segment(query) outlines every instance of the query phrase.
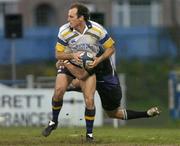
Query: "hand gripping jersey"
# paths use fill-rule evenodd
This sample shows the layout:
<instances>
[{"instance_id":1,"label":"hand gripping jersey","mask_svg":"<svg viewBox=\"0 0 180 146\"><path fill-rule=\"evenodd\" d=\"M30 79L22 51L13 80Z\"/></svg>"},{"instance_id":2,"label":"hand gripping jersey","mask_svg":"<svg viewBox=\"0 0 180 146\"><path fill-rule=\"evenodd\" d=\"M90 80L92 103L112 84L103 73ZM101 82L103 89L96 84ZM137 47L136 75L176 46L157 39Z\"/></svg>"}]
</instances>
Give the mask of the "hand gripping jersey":
<instances>
[{"instance_id":1,"label":"hand gripping jersey","mask_svg":"<svg viewBox=\"0 0 180 146\"><path fill-rule=\"evenodd\" d=\"M114 44L114 42L105 29L99 24L95 22L91 21L87 21L86 24L86 26L83 33L82 34L75 30L76 29L71 28L69 23L66 24L61 27L60 27L58 35L58 40L56 44L56 51L63 52L71 52L84 51L88 51L94 54L94 55L98 54L100 48L99 48L100 46L104 48L104 49L108 49L110 47Z\"/></svg>"}]
</instances>

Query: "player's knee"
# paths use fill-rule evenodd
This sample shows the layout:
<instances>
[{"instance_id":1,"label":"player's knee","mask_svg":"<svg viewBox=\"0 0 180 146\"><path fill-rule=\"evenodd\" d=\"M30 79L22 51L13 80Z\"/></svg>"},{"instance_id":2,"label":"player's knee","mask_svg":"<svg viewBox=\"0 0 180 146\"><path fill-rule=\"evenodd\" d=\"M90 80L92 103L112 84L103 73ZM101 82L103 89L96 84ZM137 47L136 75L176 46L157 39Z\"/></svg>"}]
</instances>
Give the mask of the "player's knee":
<instances>
[{"instance_id":1,"label":"player's knee","mask_svg":"<svg viewBox=\"0 0 180 146\"><path fill-rule=\"evenodd\" d=\"M108 116L109 117L111 118L122 119L123 121L124 117L124 116L121 110L117 109L116 110L110 111L106 111L106 112Z\"/></svg>"},{"instance_id":2,"label":"player's knee","mask_svg":"<svg viewBox=\"0 0 180 146\"><path fill-rule=\"evenodd\" d=\"M106 111L106 114L109 115L107 116L111 118L115 118L119 119L118 112L117 111L119 110L114 110L112 111Z\"/></svg>"},{"instance_id":3,"label":"player's knee","mask_svg":"<svg viewBox=\"0 0 180 146\"><path fill-rule=\"evenodd\" d=\"M58 88L56 88L54 92L54 96L55 98L59 98L59 97L63 96L66 90L64 88L60 87Z\"/></svg>"},{"instance_id":4,"label":"player's knee","mask_svg":"<svg viewBox=\"0 0 180 146\"><path fill-rule=\"evenodd\" d=\"M89 109L93 109L94 107L94 100L92 99L85 99L86 107Z\"/></svg>"}]
</instances>

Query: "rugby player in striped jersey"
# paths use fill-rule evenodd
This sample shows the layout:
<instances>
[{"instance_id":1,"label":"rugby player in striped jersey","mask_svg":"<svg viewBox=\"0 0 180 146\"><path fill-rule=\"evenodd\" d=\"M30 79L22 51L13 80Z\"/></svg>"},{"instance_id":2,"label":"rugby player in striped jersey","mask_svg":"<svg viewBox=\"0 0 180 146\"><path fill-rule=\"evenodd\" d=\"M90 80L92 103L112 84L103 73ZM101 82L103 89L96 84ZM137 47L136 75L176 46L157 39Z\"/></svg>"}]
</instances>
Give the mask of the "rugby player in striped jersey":
<instances>
[{"instance_id":1,"label":"rugby player in striped jersey","mask_svg":"<svg viewBox=\"0 0 180 146\"><path fill-rule=\"evenodd\" d=\"M89 20L89 10L83 4L76 3L71 6L68 12L68 21L65 25L61 26L59 30L57 43L55 48L56 50L56 58L59 60L68 60L72 63L78 66L81 61L80 59L80 55L82 51L86 51L90 52L96 56L99 51L101 45L104 50L103 54L95 59L91 65L91 69L95 67L100 63L111 56L114 52L115 48L114 47L114 42L105 29L99 24L95 22ZM63 97L65 92L69 85L75 77L66 67L62 67L58 69L58 73L56 79L54 94L52 97L52 120L50 120L47 127L42 132L43 136L47 136L51 134L52 130L56 129L58 122L58 117L63 104ZM86 78L79 81L82 86L82 90L86 107L85 108L86 133L86 140L93 140L93 126L95 115L94 95L96 88L96 75L93 73Z\"/></svg>"}]
</instances>

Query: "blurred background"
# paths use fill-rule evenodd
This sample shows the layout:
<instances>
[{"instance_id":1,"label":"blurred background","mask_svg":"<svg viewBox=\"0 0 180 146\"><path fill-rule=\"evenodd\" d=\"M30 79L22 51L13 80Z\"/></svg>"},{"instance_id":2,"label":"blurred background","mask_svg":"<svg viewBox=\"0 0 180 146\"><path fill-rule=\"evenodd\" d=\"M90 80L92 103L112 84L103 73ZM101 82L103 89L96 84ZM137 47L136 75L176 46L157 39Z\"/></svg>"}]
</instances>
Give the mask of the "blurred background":
<instances>
[{"instance_id":1,"label":"blurred background","mask_svg":"<svg viewBox=\"0 0 180 146\"><path fill-rule=\"evenodd\" d=\"M115 58L117 70L121 79L123 91L123 105L131 109L135 109L140 110L147 109L152 106L159 106L163 112L159 118L148 120L137 120L129 121L123 124L139 126L179 126L180 110L180 89L179 85L180 57L180 18L178 14L180 14L180 0L79 0L88 7L91 13L91 20L98 22L105 27L116 42L116 51ZM53 89L56 73L54 51L54 47L56 43L59 26L67 22L67 12L70 5L76 1L70 0L38 0L34 1L30 0L0 0L0 93L0 107L1 111L0 115L6 118L5 125L10 125L19 118L22 120L22 114L19 114L19 110L30 108L30 99L36 98L32 94L39 90L38 94L44 92L51 90L48 94L50 97ZM115 126L121 122L110 120L103 114L101 124L110 124L115 123ZM32 114L28 109L24 115L24 125L28 125L28 118L32 119ZM37 100L38 104L35 113L39 110L38 107L42 98L38 96ZM74 99L68 103L75 104ZM29 111L31 117L26 117ZM46 103L49 107L50 112L50 102ZM25 95L26 100L22 101ZM11 113L15 109L16 113ZM16 122L17 125L22 123ZM42 117L37 119L40 121Z\"/></svg>"}]
</instances>

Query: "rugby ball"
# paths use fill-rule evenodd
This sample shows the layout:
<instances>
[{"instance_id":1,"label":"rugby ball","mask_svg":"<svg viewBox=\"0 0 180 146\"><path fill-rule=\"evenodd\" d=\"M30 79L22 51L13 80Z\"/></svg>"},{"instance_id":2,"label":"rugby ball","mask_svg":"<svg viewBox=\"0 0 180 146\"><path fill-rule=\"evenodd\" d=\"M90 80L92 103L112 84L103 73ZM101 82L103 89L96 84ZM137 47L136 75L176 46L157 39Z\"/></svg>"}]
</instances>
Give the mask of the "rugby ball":
<instances>
[{"instance_id":1,"label":"rugby ball","mask_svg":"<svg viewBox=\"0 0 180 146\"><path fill-rule=\"evenodd\" d=\"M80 58L82 62L84 68L87 68L88 65L94 61L94 57L93 53L92 53L85 51L80 54Z\"/></svg>"}]
</instances>

